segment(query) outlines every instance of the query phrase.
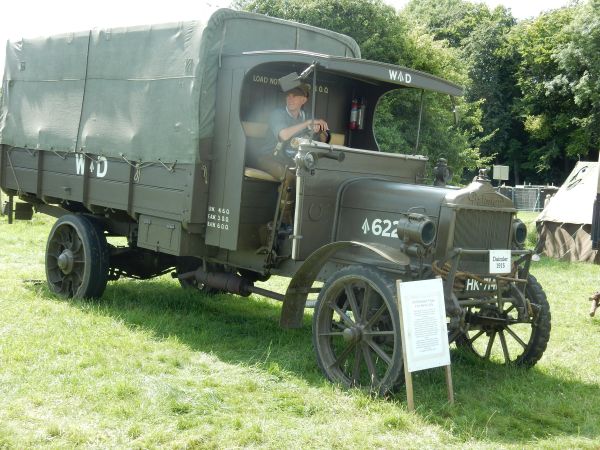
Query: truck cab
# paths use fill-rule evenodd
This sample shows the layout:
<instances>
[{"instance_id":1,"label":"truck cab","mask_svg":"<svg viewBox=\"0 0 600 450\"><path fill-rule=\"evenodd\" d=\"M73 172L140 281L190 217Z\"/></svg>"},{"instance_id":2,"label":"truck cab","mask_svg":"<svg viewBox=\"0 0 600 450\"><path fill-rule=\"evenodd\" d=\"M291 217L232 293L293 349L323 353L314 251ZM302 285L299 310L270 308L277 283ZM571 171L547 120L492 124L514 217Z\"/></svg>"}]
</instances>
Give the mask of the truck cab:
<instances>
[{"instance_id":1,"label":"truck cab","mask_svg":"<svg viewBox=\"0 0 600 450\"><path fill-rule=\"evenodd\" d=\"M412 149L398 149L399 153L385 153L380 151L373 127L374 113L382 96L393 90L429 90L444 95L459 95L463 92L459 86L422 72L371 61L325 55L303 51L261 51L223 57L218 88L224 93L234 91L228 104L218 104L216 130L227 134L228 140L223 138L212 171L216 176L213 181L229 180L227 186L211 187L209 209L217 212L215 222L207 224L207 244L235 251L240 256L245 250L250 254L270 243L277 244L277 238L265 237L265 225L269 224L267 232L277 233L277 211L281 182L255 170L255 153L264 143L270 112L285 105L285 96L279 81L310 70L302 79L312 87L309 100L305 107L306 117L323 118L327 120L332 135L329 144L320 146L308 136L306 144L316 146L317 151L299 151L297 160L288 168L297 175L296 198L294 204L294 232L290 240L291 246L277 245L283 253L269 258L268 264L275 269L287 258L300 262L321 246L336 240L333 230L339 186L367 177L407 184L422 184L425 180L428 158L410 154ZM353 126L349 124L353 102L358 103L360 121ZM391 225L384 235L392 234ZM312 175L309 184L306 174ZM218 211L230 212L226 216ZM301 238L306 234L310 239ZM216 141L221 142L217 134Z\"/></svg>"}]
</instances>

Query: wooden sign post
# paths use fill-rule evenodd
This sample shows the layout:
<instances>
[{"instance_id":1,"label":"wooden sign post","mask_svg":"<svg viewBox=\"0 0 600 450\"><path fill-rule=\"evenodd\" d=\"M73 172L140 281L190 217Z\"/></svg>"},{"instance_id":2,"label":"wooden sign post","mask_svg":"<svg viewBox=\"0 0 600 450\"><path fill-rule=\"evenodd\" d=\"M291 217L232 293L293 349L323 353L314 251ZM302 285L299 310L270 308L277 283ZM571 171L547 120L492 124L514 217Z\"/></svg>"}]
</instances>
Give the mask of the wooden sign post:
<instances>
[{"instance_id":1,"label":"wooden sign post","mask_svg":"<svg viewBox=\"0 0 600 450\"><path fill-rule=\"evenodd\" d=\"M409 412L414 410L414 396L411 372L442 366L446 366L446 380L448 391L448 401L453 405L454 399L450 363L449 345L448 340L442 279L436 279L407 282L397 281L397 288L400 316L403 356L408 408Z\"/></svg>"}]
</instances>

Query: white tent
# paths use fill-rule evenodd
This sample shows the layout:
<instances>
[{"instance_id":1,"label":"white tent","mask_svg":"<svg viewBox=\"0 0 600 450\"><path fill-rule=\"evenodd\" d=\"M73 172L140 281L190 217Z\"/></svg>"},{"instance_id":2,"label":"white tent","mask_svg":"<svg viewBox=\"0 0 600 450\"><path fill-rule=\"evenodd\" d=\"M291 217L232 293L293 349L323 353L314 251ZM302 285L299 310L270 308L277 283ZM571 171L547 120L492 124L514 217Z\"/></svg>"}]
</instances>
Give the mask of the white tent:
<instances>
[{"instance_id":1,"label":"white tent","mask_svg":"<svg viewBox=\"0 0 600 450\"><path fill-rule=\"evenodd\" d=\"M552 198L537 218L536 223L539 238L536 251L551 257L572 261L584 261L600 264L600 252L592 249L591 228L594 201L596 196L599 162L578 162L573 170L559 190Z\"/></svg>"}]
</instances>

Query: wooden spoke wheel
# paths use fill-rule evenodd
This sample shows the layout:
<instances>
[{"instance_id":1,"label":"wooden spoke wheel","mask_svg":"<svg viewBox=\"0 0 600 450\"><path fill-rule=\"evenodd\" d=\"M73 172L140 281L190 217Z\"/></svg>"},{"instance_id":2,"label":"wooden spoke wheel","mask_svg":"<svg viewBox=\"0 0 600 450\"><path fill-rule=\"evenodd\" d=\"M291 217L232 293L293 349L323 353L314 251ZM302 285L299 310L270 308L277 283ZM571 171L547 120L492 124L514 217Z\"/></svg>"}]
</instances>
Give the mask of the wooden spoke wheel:
<instances>
[{"instance_id":1,"label":"wooden spoke wheel","mask_svg":"<svg viewBox=\"0 0 600 450\"><path fill-rule=\"evenodd\" d=\"M457 346L466 348L485 360L501 363L530 367L536 364L546 349L549 338L551 326L551 316L546 296L540 285L534 277L529 276L528 283L525 293L531 304L532 314L531 320L525 321L519 320L516 305L512 302L506 301L501 305L493 304L469 308L468 313L470 329L467 333L459 336L456 341Z\"/></svg>"},{"instance_id":2,"label":"wooden spoke wheel","mask_svg":"<svg viewBox=\"0 0 600 450\"><path fill-rule=\"evenodd\" d=\"M57 220L50 232L47 243L45 262L46 274L48 285L51 291L61 296L69 298L99 298L105 290L108 278L109 260L108 246L102 229L94 219L82 215L68 214Z\"/></svg>"},{"instance_id":3,"label":"wooden spoke wheel","mask_svg":"<svg viewBox=\"0 0 600 450\"><path fill-rule=\"evenodd\" d=\"M329 380L347 387L363 387L382 394L392 390L403 380L403 368L400 325L393 280L377 270L365 267L351 266L337 271L326 283L318 298L313 318L313 339L318 365Z\"/></svg>"}]
</instances>

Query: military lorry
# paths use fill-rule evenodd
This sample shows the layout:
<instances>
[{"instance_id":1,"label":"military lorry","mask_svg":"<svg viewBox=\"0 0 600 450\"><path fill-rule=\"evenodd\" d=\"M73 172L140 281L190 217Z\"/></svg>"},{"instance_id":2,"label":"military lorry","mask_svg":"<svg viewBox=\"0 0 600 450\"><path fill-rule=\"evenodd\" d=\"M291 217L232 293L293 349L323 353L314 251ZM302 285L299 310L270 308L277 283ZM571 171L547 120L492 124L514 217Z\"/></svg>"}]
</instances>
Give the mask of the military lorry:
<instances>
[{"instance_id":1,"label":"military lorry","mask_svg":"<svg viewBox=\"0 0 600 450\"><path fill-rule=\"evenodd\" d=\"M215 12L205 25L195 22L90 31L8 43L3 90L1 125L0 186L7 195L21 199L14 212L17 218L29 219L34 211L58 217L47 239L45 266L49 290L64 297L101 297L108 281L124 277L147 279L171 272L183 286L208 293L227 292L247 296L254 292L283 302L280 322L283 328L301 327L308 300L318 294L313 313L313 340L318 364L328 379L346 386L363 386L382 393L391 390L403 380L402 346L395 282L442 277L450 342L498 363L532 366L541 358L550 335L550 310L542 288L529 271L532 252L523 249L526 232L510 200L494 191L484 170L464 189L443 186L449 169L438 164L436 186L426 184L429 159L398 148L398 153L381 153L373 130L374 112L379 100L390 91L432 92L454 97L463 94L459 86L423 72L362 59L357 44L349 37L297 23L226 9ZM304 81L312 86L306 117L326 117L332 136L327 144L308 136L294 141L295 202L285 199L291 183L252 167L252 153L264 140L270 110L284 104L284 91ZM273 275L291 278L286 292L274 292L255 285ZM490 273L490 250L508 251L501 274ZM293 227L281 227L283 214L293 211ZM115 235L126 238L127 245L108 244Z\"/></svg>"}]
</instances>

